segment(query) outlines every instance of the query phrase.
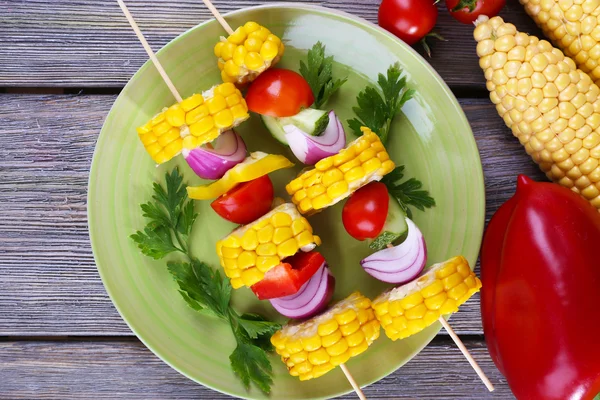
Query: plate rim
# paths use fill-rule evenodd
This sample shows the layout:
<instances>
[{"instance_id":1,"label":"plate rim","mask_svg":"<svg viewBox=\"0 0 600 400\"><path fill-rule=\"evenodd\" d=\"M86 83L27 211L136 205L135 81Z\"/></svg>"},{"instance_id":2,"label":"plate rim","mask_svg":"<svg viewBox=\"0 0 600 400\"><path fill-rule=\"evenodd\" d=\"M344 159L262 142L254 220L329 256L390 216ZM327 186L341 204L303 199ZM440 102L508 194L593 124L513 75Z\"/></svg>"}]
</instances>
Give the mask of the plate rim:
<instances>
[{"instance_id":1,"label":"plate rim","mask_svg":"<svg viewBox=\"0 0 600 400\"><path fill-rule=\"evenodd\" d=\"M454 108L454 112L468 129L471 134L466 139L475 150L475 155L478 162L474 177L478 186L482 189L478 201L479 208L483 210L480 221L474 220L477 225L475 234L480 238L476 247L476 253L478 258L482 242L485 223L485 215L486 197L484 173L479 150L470 124L458 100L436 69L431 66L428 61L409 45L381 27L359 16L340 10L313 4L289 2L275 2L272 3L240 8L223 14L224 17L235 16L251 11L266 9L281 9L281 8L316 11L325 14L332 14L360 23L363 28L375 30L391 39L432 73L451 102ZM242 396L228 392L198 380L163 357L160 351L154 349L138 331L125 317L108 282L108 277L100 265L94 243L98 240L94 232L92 198L96 197L96 187L93 182L93 178L100 168L96 150L104 132L107 128L108 120L113 111L118 100L137 77L147 68L153 68L152 62L148 58L131 77L113 103L106 116L96 142L92 159L88 181L88 194L86 199L88 230L94 261L104 287L113 305L127 326L145 346L149 350L164 363L185 377L211 390L231 396L246 399L256 399L249 395ZM203 26L217 22L213 17L186 30L169 41L155 53L158 57L171 44L182 39ZM411 353L409 361L422 351L438 334L442 326L432 331L431 338L424 342L423 346ZM362 387L368 386L392 374L406 363L402 363L397 369L382 377L365 383ZM332 396L339 396L353 392L351 386L348 390L338 392ZM325 399L331 397L311 397L311 399ZM472 263L473 270L476 263Z\"/></svg>"}]
</instances>

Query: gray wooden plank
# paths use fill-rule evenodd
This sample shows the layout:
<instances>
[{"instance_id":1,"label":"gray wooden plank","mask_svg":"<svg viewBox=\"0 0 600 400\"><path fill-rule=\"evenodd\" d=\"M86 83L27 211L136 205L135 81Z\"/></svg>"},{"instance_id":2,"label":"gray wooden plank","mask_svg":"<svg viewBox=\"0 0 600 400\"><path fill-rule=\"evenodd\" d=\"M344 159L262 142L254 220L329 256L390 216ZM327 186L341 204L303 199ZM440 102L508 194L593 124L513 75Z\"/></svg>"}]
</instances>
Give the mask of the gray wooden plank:
<instances>
[{"instance_id":1,"label":"gray wooden plank","mask_svg":"<svg viewBox=\"0 0 600 400\"><path fill-rule=\"evenodd\" d=\"M95 142L105 116L115 98L111 95L0 95L0 336L19 335L132 335L108 299L96 269L88 238L86 215L87 180ZM521 172L543 179L542 175L504 125L487 99L464 99L460 100L472 125L482 157L486 180L488 219L501 203L510 197L514 189L516 175ZM462 334L482 334L478 297L477 297L461 308L461 313L453 317L453 327Z\"/></svg>"},{"instance_id":2,"label":"gray wooden plank","mask_svg":"<svg viewBox=\"0 0 600 400\"><path fill-rule=\"evenodd\" d=\"M24 341L0 342L0 392L3 398L20 399L112 399L116 398L139 399L230 399L231 397L213 391L191 381L170 368L151 353L139 341L122 341L32 342ZM493 364L484 345L479 341L467 341L466 345L497 388L493 394L488 393L458 349L446 340L437 339L411 361L391 375L364 389L365 396L370 399L491 399L514 399L505 381ZM356 395L349 394L340 398L355 399Z\"/></svg>"},{"instance_id":3,"label":"gray wooden plank","mask_svg":"<svg viewBox=\"0 0 600 400\"><path fill-rule=\"evenodd\" d=\"M114 0L0 0L0 86L114 87L122 87L147 58ZM452 88L484 88L483 74L478 65L471 25L465 25L453 20L445 8L444 2L439 3L440 10L437 30L449 41L432 43L433 55L430 62ZM154 49L158 49L184 31L209 18L209 14L200 0L168 0L157 2L149 2L145 0L129 0L127 3ZM318 4L352 13L373 22L377 21L377 11L380 0L307 0L306 3ZM519 29L540 35L540 32L516 0L510 0L502 14L508 20L515 23ZM263 3L256 0L216 0L215 4L223 12Z\"/></svg>"}]
</instances>

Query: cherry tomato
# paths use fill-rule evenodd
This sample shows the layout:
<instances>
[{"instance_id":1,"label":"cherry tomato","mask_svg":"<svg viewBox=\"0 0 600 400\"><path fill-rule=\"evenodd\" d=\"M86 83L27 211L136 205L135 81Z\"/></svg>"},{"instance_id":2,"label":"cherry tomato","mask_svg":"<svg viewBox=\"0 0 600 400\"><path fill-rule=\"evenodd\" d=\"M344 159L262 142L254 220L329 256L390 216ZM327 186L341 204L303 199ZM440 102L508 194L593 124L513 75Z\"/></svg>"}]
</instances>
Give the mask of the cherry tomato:
<instances>
[{"instance_id":1,"label":"cherry tomato","mask_svg":"<svg viewBox=\"0 0 600 400\"><path fill-rule=\"evenodd\" d=\"M386 185L379 182L372 182L354 193L345 204L342 213L342 221L347 232L353 237L358 240L364 240L368 238L374 239L381 233L387 217L389 204L389 197Z\"/></svg>"},{"instance_id":2,"label":"cherry tomato","mask_svg":"<svg viewBox=\"0 0 600 400\"><path fill-rule=\"evenodd\" d=\"M466 24L471 24L481 15L485 15L491 18L492 17L497 15L504 6L507 0L446 0L446 6L454 18L459 21Z\"/></svg>"},{"instance_id":3,"label":"cherry tomato","mask_svg":"<svg viewBox=\"0 0 600 400\"><path fill-rule=\"evenodd\" d=\"M216 213L226 220L239 224L247 224L259 218L270 210L274 196L273 184L267 174L261 177L251 181L242 183L236 186L226 194L218 198L211 203L211 206Z\"/></svg>"},{"instance_id":4,"label":"cherry tomato","mask_svg":"<svg viewBox=\"0 0 600 400\"><path fill-rule=\"evenodd\" d=\"M416 43L426 36L434 27L437 21L438 14L438 10L433 0L383 0L380 6L378 16L378 22L381 27L387 30L411 46Z\"/></svg>"},{"instance_id":5,"label":"cherry tomato","mask_svg":"<svg viewBox=\"0 0 600 400\"><path fill-rule=\"evenodd\" d=\"M298 114L302 109L310 107L314 102L314 98L311 87L305 79L299 74L291 70L274 68L266 71L253 81L249 88L245 97L249 110L264 115L276 117L286 117Z\"/></svg>"}]
</instances>

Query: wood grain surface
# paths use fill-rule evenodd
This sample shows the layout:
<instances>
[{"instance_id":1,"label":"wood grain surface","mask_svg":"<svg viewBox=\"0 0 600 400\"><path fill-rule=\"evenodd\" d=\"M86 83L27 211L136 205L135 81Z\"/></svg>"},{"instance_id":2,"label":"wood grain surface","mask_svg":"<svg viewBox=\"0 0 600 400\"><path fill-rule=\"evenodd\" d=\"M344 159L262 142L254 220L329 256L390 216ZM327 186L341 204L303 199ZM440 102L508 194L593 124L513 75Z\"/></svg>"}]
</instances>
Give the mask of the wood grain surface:
<instances>
[{"instance_id":1,"label":"wood grain surface","mask_svg":"<svg viewBox=\"0 0 600 400\"><path fill-rule=\"evenodd\" d=\"M176 372L153 355L140 343L134 340L100 341L81 340L77 341L14 341L0 342L0 353L2 360L0 367L2 398L19 399L43 398L60 400L67 399L201 399L222 400L232 398L213 391L195 383ZM435 399L439 400L458 399L513 399L504 379L496 369L480 341L467 341L466 344L483 369L498 388L491 395L477 377L459 351L448 339L438 338L418 355L395 373L363 389L368 399ZM359 360L348 364L349 369L359 368L360 364ZM356 400L356 395L350 394L340 398Z\"/></svg>"},{"instance_id":2,"label":"wood grain surface","mask_svg":"<svg viewBox=\"0 0 600 400\"><path fill-rule=\"evenodd\" d=\"M118 87L122 87L148 58L114 0L0 0L0 86ZM445 4L442 0L439 4L440 12L436 31L445 37L446 42L432 42L433 57L429 61L454 91L470 90L484 90L486 84L478 64L472 32L473 26L456 23L445 9ZM205 20L211 16L200 0L128 0L127 4L153 48L157 50L179 34ZM304 3L322 5L354 14L376 23L379 0L344 0L322 1L311 0ZM501 15L516 25L519 30L536 34L541 33L516 0L509 0ZM238 0L214 0L215 5L223 12L274 1Z\"/></svg>"}]
</instances>

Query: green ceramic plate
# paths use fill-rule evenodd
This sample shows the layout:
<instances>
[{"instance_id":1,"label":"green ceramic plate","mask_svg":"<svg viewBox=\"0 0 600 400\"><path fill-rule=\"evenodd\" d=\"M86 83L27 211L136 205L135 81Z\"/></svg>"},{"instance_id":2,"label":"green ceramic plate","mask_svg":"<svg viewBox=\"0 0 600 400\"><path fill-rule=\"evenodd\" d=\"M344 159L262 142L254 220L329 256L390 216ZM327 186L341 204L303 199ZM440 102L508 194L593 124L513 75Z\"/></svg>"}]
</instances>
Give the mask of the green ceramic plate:
<instances>
[{"instance_id":1,"label":"green ceramic plate","mask_svg":"<svg viewBox=\"0 0 600 400\"><path fill-rule=\"evenodd\" d=\"M350 15L318 7L295 4L279 4L239 10L226 18L235 27L251 19L265 25L288 43L281 66L298 70L298 61L316 41L322 41L336 61L336 76L348 76L349 80L330 104L344 121L351 116L357 93L395 62L400 62L408 76L409 85L417 91L393 125L389 147L393 160L406 166L407 174L421 179L437 201L437 207L424 213L415 211L415 219L428 241L429 265L463 253L474 265L478 253L484 221L484 191L482 171L477 149L470 127L456 99L435 71L412 49L378 27ZM181 159L156 168L139 141L135 129L163 107L171 104L174 100L153 66L147 62L135 75L119 96L107 118L97 143L90 176L88 204L91 241L99 271L108 293L124 319L139 338L160 358L187 377L216 390L240 397L257 398L265 397L256 388L247 392L230 369L228 357L235 347L229 327L219 321L194 313L183 301L163 262L156 262L142 255L128 236L145 225L138 206L150 198L152 183L178 164L190 184L201 182ZM210 21L194 28L172 41L159 52L159 58L184 97L211 86L220 80L212 48L223 31L216 22ZM324 240L321 250L329 262L337 280L336 299L343 298L356 289L373 298L386 287L366 274L357 262L369 253L365 244L354 240L346 234L340 220L342 205L337 205L311 219L314 229ZM394 343L382 336L368 351L347 363L359 384L365 385L376 381L400 367L426 346L440 328L434 326L420 334ZM288 375L283 364L273 355L274 380L271 399L325 398L351 391L339 368L323 377L306 383ZM193 250L196 256L217 266L214 244L234 226L221 219L212 211L208 202L196 202L196 210L200 214L193 233ZM273 140L255 116L240 128L249 149L284 154L294 160L292 153ZM252 311L278 318L268 302L258 302L249 290L241 289L234 293L234 306L240 311ZM285 197L284 186L299 169L280 171L272 174L279 195Z\"/></svg>"}]
</instances>

